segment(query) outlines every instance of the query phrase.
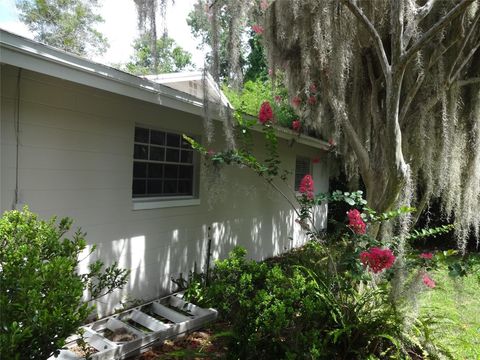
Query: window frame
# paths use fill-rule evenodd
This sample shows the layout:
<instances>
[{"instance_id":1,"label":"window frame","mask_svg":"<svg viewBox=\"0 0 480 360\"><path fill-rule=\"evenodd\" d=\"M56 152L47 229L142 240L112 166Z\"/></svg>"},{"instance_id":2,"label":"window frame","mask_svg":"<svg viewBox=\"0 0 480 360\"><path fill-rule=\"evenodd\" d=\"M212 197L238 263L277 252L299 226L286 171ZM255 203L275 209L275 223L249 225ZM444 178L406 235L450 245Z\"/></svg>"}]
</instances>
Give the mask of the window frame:
<instances>
[{"instance_id":1,"label":"window frame","mask_svg":"<svg viewBox=\"0 0 480 360\"><path fill-rule=\"evenodd\" d=\"M299 190L298 189L300 184L299 182L298 187L296 183L297 175L297 161L300 159L309 161L308 162L308 168L309 168L307 173L303 174L302 179L305 175L310 174L313 176L313 164L311 160L308 156L299 155L295 155L295 162L293 174L293 185L295 193L299 194Z\"/></svg>"},{"instance_id":2,"label":"window frame","mask_svg":"<svg viewBox=\"0 0 480 360\"><path fill-rule=\"evenodd\" d=\"M178 135L182 138L182 132L177 131L140 123L135 123L133 134L133 145L131 175L131 196L134 210L141 210L170 207L200 205L199 189L200 175L200 158L198 154L195 150L191 149L192 153L192 163L180 163L182 147L180 143L178 148L173 146L171 147L180 151L180 157L178 162L166 162L166 151L169 147L166 143L158 146L166 150L162 160L149 160L150 146L157 146L151 143L151 138L150 131L165 132L165 140L168 134ZM182 166L191 165L192 169L192 195L155 195L135 196L133 192L134 170L134 166L135 162L139 162L149 164L159 164L166 165L170 164ZM135 158L135 144L148 145L147 159L139 159ZM137 128L145 129L149 130L149 136L148 143L137 141L135 139L135 132ZM200 139L198 135L189 134L189 136L195 139ZM179 181L178 172L177 174L177 181ZM148 177L144 179L148 181Z\"/></svg>"}]
</instances>

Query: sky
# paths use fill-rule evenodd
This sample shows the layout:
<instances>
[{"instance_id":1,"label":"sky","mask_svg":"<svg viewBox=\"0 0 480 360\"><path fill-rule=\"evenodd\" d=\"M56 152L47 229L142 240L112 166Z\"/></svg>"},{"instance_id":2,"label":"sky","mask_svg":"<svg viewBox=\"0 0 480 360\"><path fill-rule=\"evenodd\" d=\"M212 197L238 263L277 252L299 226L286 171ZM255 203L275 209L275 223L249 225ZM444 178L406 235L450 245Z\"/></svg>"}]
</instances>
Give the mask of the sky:
<instances>
[{"instance_id":1,"label":"sky","mask_svg":"<svg viewBox=\"0 0 480 360\"><path fill-rule=\"evenodd\" d=\"M98 25L97 29L107 37L110 46L106 53L101 56L94 57L92 60L109 65L128 62L133 52L132 44L134 40L138 35L137 24L137 15L134 0L98 0L101 6L98 10L99 14L104 18L105 22ZM175 0L174 5L169 1L169 6L167 12L167 19L168 35L174 39L180 46L191 53L193 57L193 61L197 68L201 68L203 65L205 52L197 49L200 40L195 39L191 33L190 28L186 22L187 15L191 11L196 0ZM0 0L0 28L30 38L34 38L27 28L19 19L15 4L15 0Z\"/></svg>"}]
</instances>

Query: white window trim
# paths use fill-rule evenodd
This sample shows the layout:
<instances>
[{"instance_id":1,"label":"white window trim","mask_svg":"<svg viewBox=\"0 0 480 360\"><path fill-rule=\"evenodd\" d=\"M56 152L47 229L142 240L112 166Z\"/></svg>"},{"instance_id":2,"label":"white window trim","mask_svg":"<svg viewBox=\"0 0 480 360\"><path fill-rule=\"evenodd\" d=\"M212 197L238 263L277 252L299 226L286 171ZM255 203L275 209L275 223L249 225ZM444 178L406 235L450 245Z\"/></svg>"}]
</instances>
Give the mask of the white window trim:
<instances>
[{"instance_id":1,"label":"white window trim","mask_svg":"<svg viewBox=\"0 0 480 360\"><path fill-rule=\"evenodd\" d=\"M133 199L133 210L146 210L166 208L176 207L195 206L201 204L200 198L174 198L168 199L162 198L164 199L156 198L144 198L138 199Z\"/></svg>"}]
</instances>

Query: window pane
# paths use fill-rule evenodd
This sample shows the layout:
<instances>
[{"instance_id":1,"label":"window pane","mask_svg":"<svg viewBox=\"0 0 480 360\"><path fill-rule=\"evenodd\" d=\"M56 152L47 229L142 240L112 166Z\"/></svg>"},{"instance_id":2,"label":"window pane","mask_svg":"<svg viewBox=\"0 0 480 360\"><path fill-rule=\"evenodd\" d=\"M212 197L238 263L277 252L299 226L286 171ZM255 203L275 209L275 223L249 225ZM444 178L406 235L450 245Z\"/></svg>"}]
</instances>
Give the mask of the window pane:
<instances>
[{"instance_id":1,"label":"window pane","mask_svg":"<svg viewBox=\"0 0 480 360\"><path fill-rule=\"evenodd\" d=\"M168 194L172 195L173 194L177 194L177 181L175 180L166 180L164 183L164 194Z\"/></svg>"},{"instance_id":2,"label":"window pane","mask_svg":"<svg viewBox=\"0 0 480 360\"><path fill-rule=\"evenodd\" d=\"M192 181L188 180L180 180L178 183L178 193L182 195L191 195L193 194L192 189Z\"/></svg>"},{"instance_id":3,"label":"window pane","mask_svg":"<svg viewBox=\"0 0 480 360\"><path fill-rule=\"evenodd\" d=\"M161 145L165 145L165 133L163 132L152 130L151 131L151 138L150 140L151 144Z\"/></svg>"},{"instance_id":4,"label":"window pane","mask_svg":"<svg viewBox=\"0 0 480 360\"><path fill-rule=\"evenodd\" d=\"M146 170L147 168L147 164L142 162L134 162L133 173L133 177L136 178L146 178L147 176Z\"/></svg>"},{"instance_id":5,"label":"window pane","mask_svg":"<svg viewBox=\"0 0 480 360\"><path fill-rule=\"evenodd\" d=\"M135 142L149 143L149 130L147 129L136 127L135 130L135 138L134 136Z\"/></svg>"},{"instance_id":6,"label":"window pane","mask_svg":"<svg viewBox=\"0 0 480 360\"><path fill-rule=\"evenodd\" d=\"M155 164L152 163L148 164L148 177L149 179L154 178L163 178L163 166L165 165L159 164Z\"/></svg>"},{"instance_id":7,"label":"window pane","mask_svg":"<svg viewBox=\"0 0 480 360\"><path fill-rule=\"evenodd\" d=\"M137 159L147 159L148 157L148 146L146 145L141 145L135 144L134 147L134 158Z\"/></svg>"},{"instance_id":8,"label":"window pane","mask_svg":"<svg viewBox=\"0 0 480 360\"><path fill-rule=\"evenodd\" d=\"M185 149L192 149L191 144L182 137L181 142L181 147Z\"/></svg>"},{"instance_id":9,"label":"window pane","mask_svg":"<svg viewBox=\"0 0 480 360\"><path fill-rule=\"evenodd\" d=\"M180 152L180 150L174 149L168 149L167 147L166 152L166 161L169 162L179 162Z\"/></svg>"},{"instance_id":10,"label":"window pane","mask_svg":"<svg viewBox=\"0 0 480 360\"><path fill-rule=\"evenodd\" d=\"M181 162L184 163L192 163L193 161L193 151L189 151L183 150L181 153Z\"/></svg>"},{"instance_id":11,"label":"window pane","mask_svg":"<svg viewBox=\"0 0 480 360\"><path fill-rule=\"evenodd\" d=\"M148 180L147 183L147 191L149 195L158 195L162 194L162 180Z\"/></svg>"},{"instance_id":12,"label":"window pane","mask_svg":"<svg viewBox=\"0 0 480 360\"><path fill-rule=\"evenodd\" d=\"M134 196L137 195L142 195L146 194L146 181L144 180L134 180L133 183L132 191Z\"/></svg>"},{"instance_id":13,"label":"window pane","mask_svg":"<svg viewBox=\"0 0 480 360\"><path fill-rule=\"evenodd\" d=\"M171 133L167 133L167 146L178 147L180 147L180 135Z\"/></svg>"},{"instance_id":14,"label":"window pane","mask_svg":"<svg viewBox=\"0 0 480 360\"><path fill-rule=\"evenodd\" d=\"M165 149L160 147L152 146L150 148L150 160L163 161L164 161Z\"/></svg>"},{"instance_id":15,"label":"window pane","mask_svg":"<svg viewBox=\"0 0 480 360\"><path fill-rule=\"evenodd\" d=\"M180 166L179 173L179 178L182 179L193 179L193 167L191 166Z\"/></svg>"},{"instance_id":16,"label":"window pane","mask_svg":"<svg viewBox=\"0 0 480 360\"><path fill-rule=\"evenodd\" d=\"M165 170L164 177L168 179L177 179L178 175L178 170L179 166L177 165L165 165Z\"/></svg>"},{"instance_id":17,"label":"window pane","mask_svg":"<svg viewBox=\"0 0 480 360\"><path fill-rule=\"evenodd\" d=\"M298 157L296 158L295 177L295 189L297 192L301 181L305 175L310 174L310 158Z\"/></svg>"}]
</instances>

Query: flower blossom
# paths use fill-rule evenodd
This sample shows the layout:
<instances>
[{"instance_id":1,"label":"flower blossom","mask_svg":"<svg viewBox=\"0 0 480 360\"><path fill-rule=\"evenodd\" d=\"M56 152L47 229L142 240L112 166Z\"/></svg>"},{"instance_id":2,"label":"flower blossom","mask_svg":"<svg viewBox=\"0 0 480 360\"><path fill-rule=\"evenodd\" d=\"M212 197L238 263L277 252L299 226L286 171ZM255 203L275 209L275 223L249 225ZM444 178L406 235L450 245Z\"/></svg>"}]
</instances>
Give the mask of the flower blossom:
<instances>
[{"instance_id":1,"label":"flower blossom","mask_svg":"<svg viewBox=\"0 0 480 360\"><path fill-rule=\"evenodd\" d=\"M433 258L433 254L429 252L427 253L423 253L418 256L422 259L431 260Z\"/></svg>"},{"instance_id":2,"label":"flower blossom","mask_svg":"<svg viewBox=\"0 0 480 360\"><path fill-rule=\"evenodd\" d=\"M276 95L274 98L275 102L278 104L280 104L282 100L282 97L280 95Z\"/></svg>"},{"instance_id":3,"label":"flower blossom","mask_svg":"<svg viewBox=\"0 0 480 360\"><path fill-rule=\"evenodd\" d=\"M268 101L264 101L261 105L258 116L260 123L264 124L272 120L273 118L273 112L269 102Z\"/></svg>"},{"instance_id":4,"label":"flower blossom","mask_svg":"<svg viewBox=\"0 0 480 360\"><path fill-rule=\"evenodd\" d=\"M256 24L252 26L252 30L258 35L259 35L263 34L264 30L264 28L260 25Z\"/></svg>"},{"instance_id":5,"label":"flower blossom","mask_svg":"<svg viewBox=\"0 0 480 360\"><path fill-rule=\"evenodd\" d=\"M313 82L311 85L310 83L309 89L311 93L315 93L317 92L317 88L315 84Z\"/></svg>"},{"instance_id":6,"label":"flower blossom","mask_svg":"<svg viewBox=\"0 0 480 360\"><path fill-rule=\"evenodd\" d=\"M302 102L301 98L297 96L296 96L292 98L292 105L296 108L300 106Z\"/></svg>"},{"instance_id":7,"label":"flower blossom","mask_svg":"<svg viewBox=\"0 0 480 360\"><path fill-rule=\"evenodd\" d=\"M366 232L366 225L361 216L361 214L357 209L353 209L347 212L347 216L349 220L349 224L348 226L357 234L365 234Z\"/></svg>"},{"instance_id":8,"label":"flower blossom","mask_svg":"<svg viewBox=\"0 0 480 360\"><path fill-rule=\"evenodd\" d=\"M312 177L309 173L302 178L302 179L299 186L299 192L305 195L308 199L312 200L314 197L314 193L313 195L314 189L314 182Z\"/></svg>"},{"instance_id":9,"label":"flower blossom","mask_svg":"<svg viewBox=\"0 0 480 360\"><path fill-rule=\"evenodd\" d=\"M269 5L270 5L268 0L261 0L260 5L261 10L264 11L268 9Z\"/></svg>"},{"instance_id":10,"label":"flower blossom","mask_svg":"<svg viewBox=\"0 0 480 360\"><path fill-rule=\"evenodd\" d=\"M332 147L336 146L336 144L333 138L329 138L328 140L328 144Z\"/></svg>"},{"instance_id":11,"label":"flower blossom","mask_svg":"<svg viewBox=\"0 0 480 360\"><path fill-rule=\"evenodd\" d=\"M307 99L309 105L315 105L317 101L316 97L313 95L309 97L308 100Z\"/></svg>"},{"instance_id":12,"label":"flower blossom","mask_svg":"<svg viewBox=\"0 0 480 360\"><path fill-rule=\"evenodd\" d=\"M436 284L434 280L429 277L428 274L424 274L423 277L423 282L427 287L431 288L435 288Z\"/></svg>"},{"instance_id":13,"label":"flower blossom","mask_svg":"<svg viewBox=\"0 0 480 360\"><path fill-rule=\"evenodd\" d=\"M384 270L384 269L388 269L392 267L394 263L396 258L393 253L390 249L381 249L377 247L372 247L369 251L365 251L360 254L360 260L364 266L368 266L374 273L378 273Z\"/></svg>"},{"instance_id":14,"label":"flower blossom","mask_svg":"<svg viewBox=\"0 0 480 360\"><path fill-rule=\"evenodd\" d=\"M296 119L298 120L293 120L292 123L292 129L295 131L300 131L301 127L301 123L300 120Z\"/></svg>"}]
</instances>

